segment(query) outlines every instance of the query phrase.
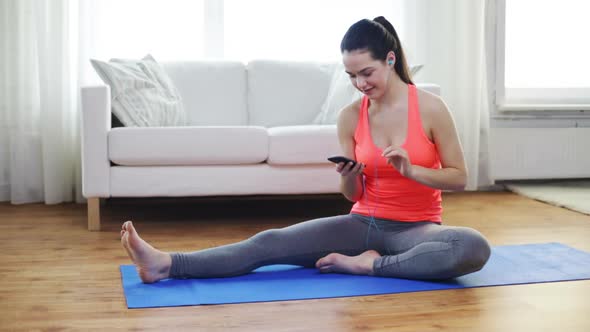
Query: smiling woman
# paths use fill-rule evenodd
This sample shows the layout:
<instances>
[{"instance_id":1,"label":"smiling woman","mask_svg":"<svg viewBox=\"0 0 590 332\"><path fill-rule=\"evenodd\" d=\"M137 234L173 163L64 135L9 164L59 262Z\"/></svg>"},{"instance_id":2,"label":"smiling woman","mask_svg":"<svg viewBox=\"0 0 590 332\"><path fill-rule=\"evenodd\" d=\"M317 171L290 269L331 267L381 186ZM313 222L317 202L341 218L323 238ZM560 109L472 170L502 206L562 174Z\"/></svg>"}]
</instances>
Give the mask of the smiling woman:
<instances>
[{"instance_id":1,"label":"smiling woman","mask_svg":"<svg viewBox=\"0 0 590 332\"><path fill-rule=\"evenodd\" d=\"M352 25L344 35L340 48L345 69L352 76L363 76L363 81L354 85L365 93L361 101L356 101L344 108L340 114L336 128L343 155L357 163L338 162L335 171L339 174L341 193L354 204L349 214L307 220L285 228L265 230L241 242L190 252L164 252L156 249L141 238L130 220L125 222L121 230L121 243L136 266L143 282L152 283L167 278L212 278L244 275L261 266L276 264L291 264L315 268L324 273L342 273L427 280L452 278L480 270L490 257L490 248L485 238L478 232L470 228L442 225L442 189L460 190L465 187L466 171L461 147L451 115L440 97L418 89L410 80L400 41L394 28L383 16L371 20L363 19Z\"/></svg>"}]
</instances>

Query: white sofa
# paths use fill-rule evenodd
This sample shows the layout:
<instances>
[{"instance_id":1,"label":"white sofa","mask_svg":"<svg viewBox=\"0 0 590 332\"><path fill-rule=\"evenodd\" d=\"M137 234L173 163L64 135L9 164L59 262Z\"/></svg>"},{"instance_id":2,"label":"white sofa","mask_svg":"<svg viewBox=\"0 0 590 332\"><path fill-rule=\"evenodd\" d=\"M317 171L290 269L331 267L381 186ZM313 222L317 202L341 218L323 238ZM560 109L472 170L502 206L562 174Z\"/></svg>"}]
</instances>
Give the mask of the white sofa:
<instances>
[{"instance_id":1,"label":"white sofa","mask_svg":"<svg viewBox=\"0 0 590 332\"><path fill-rule=\"evenodd\" d=\"M257 61L246 64L227 61L214 62L204 61L162 63L163 67L178 89L188 116L188 127L131 127L111 128L111 99L109 86L83 87L81 91L82 105L82 152L83 194L88 200L88 229L100 230L99 199L111 197L161 197L312 194L339 192L339 178L332 164L325 159L329 156L340 154L335 125L312 125L327 96L336 64L303 62ZM438 94L438 85L417 85Z\"/></svg>"}]
</instances>

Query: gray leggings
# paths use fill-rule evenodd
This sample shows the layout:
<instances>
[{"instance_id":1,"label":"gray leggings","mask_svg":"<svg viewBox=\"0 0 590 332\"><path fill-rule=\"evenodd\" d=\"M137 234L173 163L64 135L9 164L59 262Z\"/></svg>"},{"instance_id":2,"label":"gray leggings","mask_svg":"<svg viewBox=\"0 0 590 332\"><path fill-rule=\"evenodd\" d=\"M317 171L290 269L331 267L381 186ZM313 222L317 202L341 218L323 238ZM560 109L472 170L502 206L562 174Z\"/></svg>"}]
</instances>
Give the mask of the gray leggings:
<instances>
[{"instance_id":1,"label":"gray leggings","mask_svg":"<svg viewBox=\"0 0 590 332\"><path fill-rule=\"evenodd\" d=\"M373 248L383 256L375 260L373 268L375 275L379 276L412 279L444 279L456 277L480 270L490 257L490 248L485 238L478 232L470 228L446 226L431 222L419 222L411 223L377 219L354 214L344 215L311 220L280 229L272 229L261 232L246 240L236 243L189 253L171 253L172 263L170 274L171 278L203 278L236 276L248 273L261 266L273 264L290 264L313 268L317 260L331 253L340 253L346 255L355 256Z\"/></svg>"}]
</instances>

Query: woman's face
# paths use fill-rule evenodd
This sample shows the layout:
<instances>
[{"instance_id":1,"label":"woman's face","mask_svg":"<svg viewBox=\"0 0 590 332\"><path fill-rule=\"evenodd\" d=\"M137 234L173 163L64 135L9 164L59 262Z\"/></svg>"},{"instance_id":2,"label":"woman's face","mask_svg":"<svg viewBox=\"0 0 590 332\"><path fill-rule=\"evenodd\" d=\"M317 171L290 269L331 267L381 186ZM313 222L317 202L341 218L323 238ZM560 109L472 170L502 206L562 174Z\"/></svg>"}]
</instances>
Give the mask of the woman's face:
<instances>
[{"instance_id":1,"label":"woman's face","mask_svg":"<svg viewBox=\"0 0 590 332\"><path fill-rule=\"evenodd\" d=\"M370 52L366 50L355 50L353 51L344 51L343 56L343 62L345 69L349 76L353 85L360 91L372 99L378 99L385 93L391 73L391 67L387 66L384 61L376 60L372 58Z\"/></svg>"}]
</instances>

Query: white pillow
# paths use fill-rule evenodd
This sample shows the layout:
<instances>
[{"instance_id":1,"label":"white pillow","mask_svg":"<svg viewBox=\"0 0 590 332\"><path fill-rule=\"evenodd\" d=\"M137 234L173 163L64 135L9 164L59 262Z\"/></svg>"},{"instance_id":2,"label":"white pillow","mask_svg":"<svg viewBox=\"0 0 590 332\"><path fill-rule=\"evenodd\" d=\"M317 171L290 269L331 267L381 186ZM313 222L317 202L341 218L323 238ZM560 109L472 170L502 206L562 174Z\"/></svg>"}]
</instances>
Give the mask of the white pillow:
<instances>
[{"instance_id":1,"label":"white pillow","mask_svg":"<svg viewBox=\"0 0 590 332\"><path fill-rule=\"evenodd\" d=\"M336 124L338 119L339 114L342 109L362 97L362 93L353 86L348 75L345 71L343 65L339 63L336 67L333 73L327 96L321 108L321 110L313 121L313 124ZM410 67L410 73L412 78L424 65L414 65Z\"/></svg>"},{"instance_id":2,"label":"white pillow","mask_svg":"<svg viewBox=\"0 0 590 332\"><path fill-rule=\"evenodd\" d=\"M153 126L186 126L186 115L180 95L168 76L150 54L140 60L111 59L108 63L91 58L91 63L100 77L111 89L111 102L113 114L126 126L148 127Z\"/></svg>"}]
</instances>

